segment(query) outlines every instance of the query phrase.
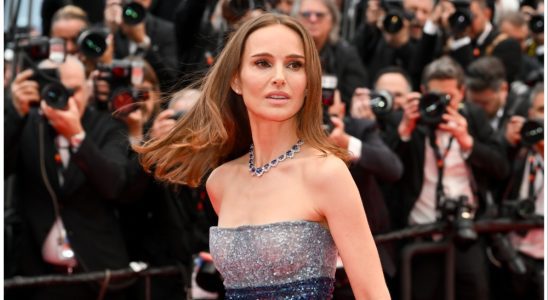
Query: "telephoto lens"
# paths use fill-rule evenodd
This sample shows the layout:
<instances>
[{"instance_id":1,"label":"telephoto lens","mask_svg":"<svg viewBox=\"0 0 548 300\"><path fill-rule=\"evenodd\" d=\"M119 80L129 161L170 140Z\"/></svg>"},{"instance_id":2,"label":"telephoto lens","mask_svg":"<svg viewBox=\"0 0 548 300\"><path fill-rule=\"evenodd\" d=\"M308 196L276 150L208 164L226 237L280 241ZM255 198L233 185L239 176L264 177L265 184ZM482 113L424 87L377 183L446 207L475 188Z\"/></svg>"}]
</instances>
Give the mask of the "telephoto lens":
<instances>
[{"instance_id":1,"label":"telephoto lens","mask_svg":"<svg viewBox=\"0 0 548 300\"><path fill-rule=\"evenodd\" d=\"M375 91L370 93L370 105L373 112L377 115L385 115L389 113L392 109L393 105L393 98L391 94L387 91L383 90Z\"/></svg>"},{"instance_id":2,"label":"telephoto lens","mask_svg":"<svg viewBox=\"0 0 548 300\"><path fill-rule=\"evenodd\" d=\"M46 68L42 69L36 69L34 75L30 79L38 83L41 99L45 100L46 104L51 107L57 109L65 109L67 106L69 97L73 94L72 90L66 88L61 82L59 78L58 70L55 68Z\"/></svg>"},{"instance_id":3,"label":"telephoto lens","mask_svg":"<svg viewBox=\"0 0 548 300\"><path fill-rule=\"evenodd\" d=\"M123 6L122 10L122 14L123 22L128 25L136 25L140 23L145 19L146 13L146 9L140 4L136 2L131 2Z\"/></svg>"},{"instance_id":4,"label":"telephoto lens","mask_svg":"<svg viewBox=\"0 0 548 300\"><path fill-rule=\"evenodd\" d=\"M77 42L80 52L86 56L92 58L98 58L102 56L106 51L107 45L106 39L108 34L108 29L104 28L91 28L82 32L78 37Z\"/></svg>"},{"instance_id":5,"label":"telephoto lens","mask_svg":"<svg viewBox=\"0 0 548 300\"><path fill-rule=\"evenodd\" d=\"M401 14L397 13L388 13L383 20L383 27L386 32L394 34L395 33L399 32L403 27L403 17Z\"/></svg>"},{"instance_id":6,"label":"telephoto lens","mask_svg":"<svg viewBox=\"0 0 548 300\"><path fill-rule=\"evenodd\" d=\"M542 14L538 14L540 15L533 15L530 20L529 23L529 27L532 32L536 34L543 33L544 31L544 15Z\"/></svg>"}]
</instances>

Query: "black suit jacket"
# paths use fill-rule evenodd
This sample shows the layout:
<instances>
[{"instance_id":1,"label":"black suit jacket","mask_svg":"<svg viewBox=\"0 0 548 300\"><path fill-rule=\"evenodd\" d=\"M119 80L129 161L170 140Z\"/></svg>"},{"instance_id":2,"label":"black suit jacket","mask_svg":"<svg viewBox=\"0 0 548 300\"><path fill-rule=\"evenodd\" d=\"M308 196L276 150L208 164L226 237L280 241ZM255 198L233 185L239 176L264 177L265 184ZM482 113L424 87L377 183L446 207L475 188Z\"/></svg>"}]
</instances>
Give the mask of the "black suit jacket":
<instances>
[{"instance_id":1,"label":"black suit jacket","mask_svg":"<svg viewBox=\"0 0 548 300\"><path fill-rule=\"evenodd\" d=\"M20 249L25 253L22 273L29 275L48 273L49 267L41 259L41 251L42 245L55 219L53 201L46 187L44 178L46 175L58 200L61 216L67 230L67 234L79 264L75 272L122 268L128 265L127 255L115 214L113 199L117 197L124 186L126 177L125 170L127 146L127 131L123 125L115 121L109 116L88 108L81 120L86 136L77 152L71 154L69 165L63 173L65 183L61 186L59 182L58 167L54 158L56 151L54 140L57 133L37 111L33 109L24 119L19 116L10 102L6 102L5 121L5 162L7 174L15 173L20 186L17 199L20 211L29 229L26 241L29 245ZM44 162L45 173L41 171L41 158Z\"/></svg>"},{"instance_id":2,"label":"black suit jacket","mask_svg":"<svg viewBox=\"0 0 548 300\"><path fill-rule=\"evenodd\" d=\"M362 141L361 157L350 165L350 171L359 191L366 213L370 228L373 234L387 233L391 228L389 211L379 185L378 180L392 182L398 180L403 172L403 167L397 155L388 148L381 139L375 121L363 119L345 118L345 131L350 135L357 138ZM388 275L393 276L396 270L393 248L390 244L383 243L377 245L378 250L384 272Z\"/></svg>"},{"instance_id":3,"label":"black suit jacket","mask_svg":"<svg viewBox=\"0 0 548 300\"><path fill-rule=\"evenodd\" d=\"M503 148L497 139L482 109L471 103L465 102L461 112L468 122L468 130L474 141L470 155L466 161L473 174L477 196L482 200L487 190L489 179L494 178L500 180L504 179L509 172L509 167L505 157ZM390 208L393 215L393 226L402 227L407 226L408 217L422 189L424 172L425 152L425 142L427 135L427 129L420 124L414 131L409 142L402 141L396 131L392 131L387 138L391 147L399 156L404 166L404 172L401 179L397 184L397 197L391 198Z\"/></svg>"},{"instance_id":4,"label":"black suit jacket","mask_svg":"<svg viewBox=\"0 0 548 300\"><path fill-rule=\"evenodd\" d=\"M175 82L178 64L177 55L177 48L175 40L175 31L173 23L162 19L148 13L145 19L145 26L146 32L151 41L150 48L146 52L144 57L151 65L155 71L159 79L162 91L167 91ZM115 58L120 59L127 57L129 54L129 40L119 29L114 36L115 50L114 54Z\"/></svg>"}]
</instances>

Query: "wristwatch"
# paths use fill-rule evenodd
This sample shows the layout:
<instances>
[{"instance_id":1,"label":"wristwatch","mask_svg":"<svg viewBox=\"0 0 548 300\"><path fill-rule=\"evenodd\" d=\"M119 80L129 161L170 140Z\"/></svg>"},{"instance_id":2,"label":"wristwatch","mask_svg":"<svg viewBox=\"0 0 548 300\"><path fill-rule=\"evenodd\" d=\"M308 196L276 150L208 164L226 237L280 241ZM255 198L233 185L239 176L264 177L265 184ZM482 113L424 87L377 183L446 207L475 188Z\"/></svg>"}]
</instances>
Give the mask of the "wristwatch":
<instances>
[{"instance_id":1,"label":"wristwatch","mask_svg":"<svg viewBox=\"0 0 548 300\"><path fill-rule=\"evenodd\" d=\"M69 141L72 152L77 152L80 146L85 138L86 134L85 131L83 131L70 137Z\"/></svg>"}]
</instances>

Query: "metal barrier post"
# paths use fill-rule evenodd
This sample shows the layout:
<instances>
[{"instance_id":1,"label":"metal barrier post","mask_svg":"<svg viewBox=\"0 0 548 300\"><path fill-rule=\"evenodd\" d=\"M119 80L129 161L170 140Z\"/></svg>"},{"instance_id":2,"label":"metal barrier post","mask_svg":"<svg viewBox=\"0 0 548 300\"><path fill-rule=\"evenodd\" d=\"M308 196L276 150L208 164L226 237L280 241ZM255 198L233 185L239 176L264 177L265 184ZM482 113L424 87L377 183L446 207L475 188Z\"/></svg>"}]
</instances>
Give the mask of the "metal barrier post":
<instances>
[{"instance_id":1,"label":"metal barrier post","mask_svg":"<svg viewBox=\"0 0 548 300\"><path fill-rule=\"evenodd\" d=\"M454 247L451 240L446 241L434 242L420 242L407 245L402 250L402 300L411 300L412 294L412 274L411 272L412 260L417 254L440 253L446 253L445 265L446 267L445 273L446 291L446 300L453 300L454 296Z\"/></svg>"}]
</instances>

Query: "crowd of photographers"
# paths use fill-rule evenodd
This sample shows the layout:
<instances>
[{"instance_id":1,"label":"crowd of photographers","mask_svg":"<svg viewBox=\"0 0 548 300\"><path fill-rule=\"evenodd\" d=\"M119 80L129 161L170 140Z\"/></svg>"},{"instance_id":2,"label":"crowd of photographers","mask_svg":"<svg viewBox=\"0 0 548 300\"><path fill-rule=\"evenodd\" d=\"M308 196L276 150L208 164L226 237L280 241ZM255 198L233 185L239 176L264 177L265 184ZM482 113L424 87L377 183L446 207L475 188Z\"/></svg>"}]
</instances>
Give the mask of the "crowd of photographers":
<instances>
[{"instance_id":1,"label":"crowd of photographers","mask_svg":"<svg viewBox=\"0 0 548 300\"><path fill-rule=\"evenodd\" d=\"M242 22L268 10L294 16L309 31L321 56L324 127L332 142L351 152L350 170L360 192L373 234L381 234L415 225L444 221L452 223L452 231L377 245L384 271L394 299L400 299L401 251L413 243L455 241L455 299L543 299L544 231L540 229L506 233L477 234L473 220L503 218L518 220L544 217L544 3L536 0L345 0L187 0L174 3L158 0L71 1L73 5L46 0L42 4L43 33L11 26L5 34L4 76L5 210L5 277L81 273L140 266L133 262L145 262L149 267L179 265L182 276L152 278L151 282L132 279L6 290L7 299L124 299L145 299L145 286L150 288L152 299L183 299L191 296L191 275L196 261L200 266L197 280L201 287L222 297L222 286L207 260L195 257L198 252L207 251L208 228L217 222L204 189L161 185L141 169L132 147L167 134L199 97L200 92L193 83L205 74L229 36ZM444 254L432 253L417 256L412 263L412 299L443 299L444 289ZM335 299L353 299L345 275L337 276Z\"/></svg>"}]
</instances>

